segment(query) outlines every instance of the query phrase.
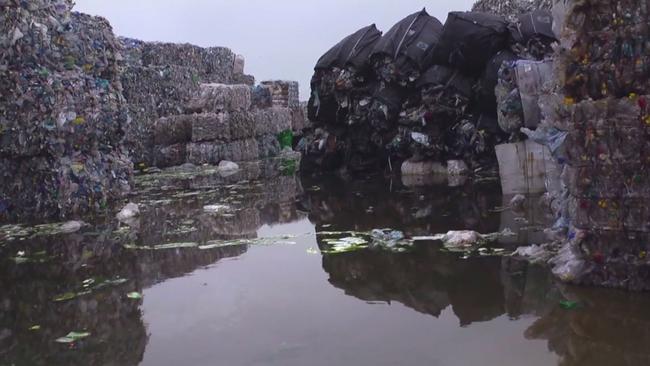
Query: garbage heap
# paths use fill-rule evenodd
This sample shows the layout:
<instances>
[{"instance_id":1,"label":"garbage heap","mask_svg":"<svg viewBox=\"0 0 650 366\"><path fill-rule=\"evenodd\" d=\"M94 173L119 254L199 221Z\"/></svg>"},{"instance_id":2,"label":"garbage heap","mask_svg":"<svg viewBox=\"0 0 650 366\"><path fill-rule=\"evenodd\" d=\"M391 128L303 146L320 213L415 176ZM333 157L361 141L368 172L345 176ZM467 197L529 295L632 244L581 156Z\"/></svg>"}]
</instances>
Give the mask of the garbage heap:
<instances>
[{"instance_id":1,"label":"garbage heap","mask_svg":"<svg viewBox=\"0 0 650 366\"><path fill-rule=\"evenodd\" d=\"M247 84L231 85L211 83L200 85L198 94L190 100L185 108L185 113L159 118L153 125L153 165L159 168L164 168L190 163L196 165L208 164L216 165L223 161L242 162L270 158L279 156L283 149L292 150L292 109L279 105L298 105L296 94L287 99L278 95L268 103L261 100L252 103L252 89ZM266 84L273 88L276 84L271 82Z\"/></svg>"},{"instance_id":2,"label":"garbage heap","mask_svg":"<svg viewBox=\"0 0 650 366\"><path fill-rule=\"evenodd\" d=\"M128 102L129 112L133 122L128 134L128 144L132 158L137 167L145 167L153 165L153 125L159 118L177 115L185 113L185 108L193 96L199 92L201 83L254 84L254 77L244 74L245 61L243 57L234 53L230 49L222 47L204 48L188 44L180 44L148 42L127 38L119 38L124 50L124 61L121 66L121 79L124 86L124 95Z\"/></svg>"},{"instance_id":3,"label":"garbage heap","mask_svg":"<svg viewBox=\"0 0 650 366\"><path fill-rule=\"evenodd\" d=\"M72 12L72 2L65 0L38 0L28 1L9 0L0 2L0 156L0 220L15 220L30 217L67 217L101 210L112 200L129 193L132 174L132 165L124 148L124 136L129 127L128 108L123 96L118 64L120 57L120 44L114 36L110 25L105 19Z\"/></svg>"},{"instance_id":4,"label":"garbage heap","mask_svg":"<svg viewBox=\"0 0 650 366\"><path fill-rule=\"evenodd\" d=\"M495 145L510 140L516 141L527 138L518 131L520 126L506 130L500 127L498 111L503 107L494 93L501 75L501 67L507 64L512 70L515 61L539 62L552 54L551 45L554 41L551 12L540 10L522 15L512 22L499 15L476 12L451 12L444 26L423 10L404 18L383 35L374 25L363 28L342 40L319 59L311 83L312 93L308 107L309 118L313 125L298 146L303 153L303 169L316 171L346 168L352 171L386 169L397 170L404 161L403 172L427 173L445 167L440 165L452 160L451 170L496 171ZM514 106L522 104L519 89L507 90ZM519 123L523 126L523 112L521 106L516 111ZM534 126L540 121L530 121L529 126ZM532 89L537 92L537 84L533 84Z\"/></svg>"},{"instance_id":5,"label":"garbage heap","mask_svg":"<svg viewBox=\"0 0 650 366\"><path fill-rule=\"evenodd\" d=\"M650 243L650 176L648 172L650 152L650 112L648 108L650 81L648 70L649 51L645 44L650 34L647 25L650 20L649 9L645 0L631 0L622 5L619 1L589 0L576 1L570 0L558 4L553 11L564 26L561 38L562 48L558 53L556 69L561 91L555 104L550 104L548 118L556 128L568 132L562 153L566 158L564 182L568 190L563 219L568 228L568 242L555 260L554 273L567 282L623 288L631 290L650 290L650 259L647 254Z\"/></svg>"}]
</instances>

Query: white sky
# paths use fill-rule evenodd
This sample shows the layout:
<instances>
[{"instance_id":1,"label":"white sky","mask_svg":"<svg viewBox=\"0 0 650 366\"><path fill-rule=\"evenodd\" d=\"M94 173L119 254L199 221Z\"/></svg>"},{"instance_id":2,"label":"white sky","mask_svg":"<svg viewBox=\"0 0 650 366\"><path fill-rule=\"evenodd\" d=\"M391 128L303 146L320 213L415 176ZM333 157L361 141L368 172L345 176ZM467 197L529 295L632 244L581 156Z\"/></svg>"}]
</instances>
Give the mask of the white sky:
<instances>
[{"instance_id":1,"label":"white sky","mask_svg":"<svg viewBox=\"0 0 650 366\"><path fill-rule=\"evenodd\" d=\"M301 100L307 99L309 94L309 83L314 65L319 57L338 41L360 28L373 23L384 32L405 16L426 7L428 12L444 23L448 12L469 10L474 0L312 0L77 0L75 10L105 17L110 21L117 35L141 39L147 41L186 42L202 46L225 46L246 57L246 72L255 76L257 81L273 79L298 80L301 85Z\"/></svg>"}]
</instances>

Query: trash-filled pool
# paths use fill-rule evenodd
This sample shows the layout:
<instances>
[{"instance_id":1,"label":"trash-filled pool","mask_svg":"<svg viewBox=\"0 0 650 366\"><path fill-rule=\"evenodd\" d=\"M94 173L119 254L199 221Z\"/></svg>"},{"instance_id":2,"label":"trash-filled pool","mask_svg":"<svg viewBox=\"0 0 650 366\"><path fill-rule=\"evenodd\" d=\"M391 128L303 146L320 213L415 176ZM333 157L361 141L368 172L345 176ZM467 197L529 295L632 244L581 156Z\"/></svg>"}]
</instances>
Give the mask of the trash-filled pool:
<instances>
[{"instance_id":1,"label":"trash-filled pool","mask_svg":"<svg viewBox=\"0 0 650 366\"><path fill-rule=\"evenodd\" d=\"M74 222L36 226L10 225L0 227L0 365L472 365L649 365L650 296L602 289L578 288L557 284L544 268L515 260L508 255L520 245L543 242L543 229L549 220L537 197L530 197L519 207L509 207L510 197L500 196L498 182L455 183L453 188L445 181L398 181L377 177L348 181L328 176L301 179L286 175L259 181L239 181L237 176L217 186L171 189L161 176L138 177L138 191L132 198L140 214L123 211L120 221L114 218L92 223Z\"/></svg>"}]
</instances>

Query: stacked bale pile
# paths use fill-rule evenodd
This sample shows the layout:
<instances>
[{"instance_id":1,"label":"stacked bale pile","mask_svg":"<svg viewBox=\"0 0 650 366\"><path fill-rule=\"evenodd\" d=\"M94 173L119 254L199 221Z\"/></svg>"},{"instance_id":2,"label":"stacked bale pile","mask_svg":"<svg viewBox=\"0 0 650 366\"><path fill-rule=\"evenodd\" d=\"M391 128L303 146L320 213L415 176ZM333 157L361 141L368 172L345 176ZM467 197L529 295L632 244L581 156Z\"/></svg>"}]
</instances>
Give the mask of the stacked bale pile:
<instances>
[{"instance_id":1,"label":"stacked bale pile","mask_svg":"<svg viewBox=\"0 0 650 366\"><path fill-rule=\"evenodd\" d=\"M497 110L498 102L495 93L502 65L520 60L541 60L552 52L550 45L555 40L551 30L551 12L537 12L523 15L511 23L501 16L476 12L451 12L444 26L423 9L404 18L383 35L374 25L363 28L342 40L319 59L311 82L312 92L308 108L309 118L314 124L298 146L305 156L303 160L306 170L322 170L344 168L354 171L394 167L408 160L408 166L435 167L437 162L455 161L454 167L463 166L462 160L475 171L496 167L495 145L508 140L525 138L519 132L519 125L513 131L500 129ZM518 88L510 97L521 104Z\"/></svg>"},{"instance_id":2,"label":"stacked bale pile","mask_svg":"<svg viewBox=\"0 0 650 366\"><path fill-rule=\"evenodd\" d=\"M510 0L506 1L500 0L478 0L472 8L472 11L491 13L507 17L511 20L513 20L517 18L519 14L528 13L539 9L550 10L554 4L554 0Z\"/></svg>"},{"instance_id":3,"label":"stacked bale pile","mask_svg":"<svg viewBox=\"0 0 650 366\"><path fill-rule=\"evenodd\" d=\"M560 2L556 13L565 17L562 39L563 50L558 54L557 71L565 97L550 108L549 119L557 128L568 132L565 150L567 165L564 176L569 198L564 212L570 226L568 243L556 261L554 272L564 280L578 283L618 287L634 290L650 290L650 265L647 253L650 247L650 194L648 172L650 149L650 111L648 107L649 75L648 68L649 51L645 42L650 35L647 25L650 19L647 0L627 1L623 7L619 1L586 0Z\"/></svg>"},{"instance_id":4,"label":"stacked bale pile","mask_svg":"<svg viewBox=\"0 0 650 366\"><path fill-rule=\"evenodd\" d=\"M222 161L249 161L279 156L282 149L278 135L283 132L291 129L292 117L290 108L275 106L264 108L253 107L251 99L251 88L246 85L202 84L198 95L191 100L185 109L189 113L159 118L153 125L154 154L153 165L162 168L191 163L196 165L209 164L218 164Z\"/></svg>"},{"instance_id":5,"label":"stacked bale pile","mask_svg":"<svg viewBox=\"0 0 650 366\"><path fill-rule=\"evenodd\" d=\"M68 1L40 0L26 2L11 0L0 3L0 116L0 219L16 219L29 217L48 218L61 218L93 212L105 207L109 202L129 192L133 166L123 151L123 139L129 124L127 104L122 95L122 87L119 76L120 43L114 37L111 26L105 19L71 12L72 3Z\"/></svg>"},{"instance_id":6,"label":"stacked bale pile","mask_svg":"<svg viewBox=\"0 0 650 366\"><path fill-rule=\"evenodd\" d=\"M124 86L124 96L128 100L130 114L134 122L129 133L129 145L133 159L136 164L152 165L153 161L153 138L152 129L153 123L161 117L177 115L185 113L185 108L193 96L200 92L200 83L246 83L250 85L254 84L254 77L244 74L244 59L226 48L220 47L203 48L188 44L154 43L125 38L120 38L125 50L125 61L122 72L122 82Z\"/></svg>"}]
</instances>

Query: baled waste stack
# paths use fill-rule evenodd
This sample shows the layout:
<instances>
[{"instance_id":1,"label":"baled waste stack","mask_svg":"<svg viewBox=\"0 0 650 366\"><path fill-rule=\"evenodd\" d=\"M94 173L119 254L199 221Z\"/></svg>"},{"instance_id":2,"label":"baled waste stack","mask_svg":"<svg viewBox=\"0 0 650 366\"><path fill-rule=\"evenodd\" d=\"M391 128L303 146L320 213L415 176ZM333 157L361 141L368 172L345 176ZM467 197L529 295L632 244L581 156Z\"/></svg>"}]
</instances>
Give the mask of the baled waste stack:
<instances>
[{"instance_id":1,"label":"baled waste stack","mask_svg":"<svg viewBox=\"0 0 650 366\"><path fill-rule=\"evenodd\" d=\"M190 163L197 165L207 164L216 165L223 161L242 162L277 157L285 146L291 148L290 143L283 146L279 137L283 132L292 131L292 110L282 105L296 104L297 98L283 98L279 95L274 98L269 107L260 108L252 103L252 90L247 84L232 85L211 83L200 85L199 93L191 99L185 109L187 113L159 118L153 125L154 154L153 164L160 168L175 166ZM266 85L278 85L270 82ZM276 86L281 89L284 84Z\"/></svg>"},{"instance_id":2,"label":"baled waste stack","mask_svg":"<svg viewBox=\"0 0 650 366\"><path fill-rule=\"evenodd\" d=\"M129 126L128 109L121 92L122 88L119 76L120 45L113 35L112 28L105 19L71 12L72 3L68 1L38 0L27 2L10 0L0 3L0 43L0 139L0 219L43 218L63 218L97 211L105 207L110 201L121 197L129 192L133 166L123 150L123 138Z\"/></svg>"},{"instance_id":3,"label":"baled waste stack","mask_svg":"<svg viewBox=\"0 0 650 366\"><path fill-rule=\"evenodd\" d=\"M646 41L650 36L647 25L650 16L646 0L630 1L623 7L619 1L566 1L553 10L560 17L565 17L561 42L562 48L557 61L557 74L564 96L557 97L557 104L547 103L548 118L557 129L566 131L567 135L563 150L567 164L563 175L569 192L563 218L569 222L568 242L556 259L554 273L565 281L638 290L650 290L650 259L647 254L650 243L650 188L648 176L650 149L648 97L650 76L647 69L649 56Z\"/></svg>"},{"instance_id":4,"label":"baled waste stack","mask_svg":"<svg viewBox=\"0 0 650 366\"><path fill-rule=\"evenodd\" d=\"M188 44L180 44L149 42L126 38L119 38L124 48L125 59L121 77L124 88L124 95L128 102L130 115L133 120L128 136L128 145L133 159L136 165L149 166L153 164L153 123L160 118L184 114L185 108L190 101L200 90L200 83L217 83L232 84L241 83L254 84L254 77L244 74L245 61L243 57L235 54L228 48L220 47L204 48Z\"/></svg>"},{"instance_id":5,"label":"baled waste stack","mask_svg":"<svg viewBox=\"0 0 650 366\"><path fill-rule=\"evenodd\" d=\"M311 82L312 94L308 107L309 117L314 124L299 145L304 155L303 162L307 170L326 170L344 167L353 171L399 167L402 162L408 161L409 166L434 166L431 162L464 161L475 172L497 165L493 146L508 140L526 138L517 131L520 126L503 131L499 126L498 101L495 93L502 65L520 60L541 60L550 54L554 36L548 32L551 21L550 12L523 15L511 23L499 15L475 12L451 12L444 26L423 9L404 18L383 35L374 25L363 28L342 40L319 59ZM520 90L515 87L505 93L517 104L521 104ZM539 27L539 18L547 21L547 27Z\"/></svg>"}]
</instances>

